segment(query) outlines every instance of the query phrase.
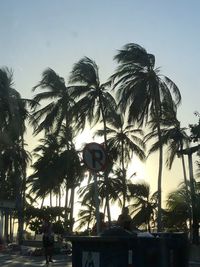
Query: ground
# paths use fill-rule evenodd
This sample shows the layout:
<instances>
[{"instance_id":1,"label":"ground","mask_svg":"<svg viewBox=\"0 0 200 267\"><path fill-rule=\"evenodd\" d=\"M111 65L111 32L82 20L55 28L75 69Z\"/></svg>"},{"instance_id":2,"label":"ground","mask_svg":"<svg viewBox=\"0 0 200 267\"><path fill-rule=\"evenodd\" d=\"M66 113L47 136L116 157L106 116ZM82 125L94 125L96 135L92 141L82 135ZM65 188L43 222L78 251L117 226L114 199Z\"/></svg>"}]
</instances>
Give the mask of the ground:
<instances>
[{"instance_id":1,"label":"ground","mask_svg":"<svg viewBox=\"0 0 200 267\"><path fill-rule=\"evenodd\" d=\"M22 256L14 254L1 254L0 252L0 266L3 267L34 267L47 266L45 263L44 257L40 256ZM72 266L70 257L65 255L55 255L54 259L54 263L49 264L49 267L53 266L56 267L70 267Z\"/></svg>"},{"instance_id":2,"label":"ground","mask_svg":"<svg viewBox=\"0 0 200 267\"><path fill-rule=\"evenodd\" d=\"M47 265L45 263L44 256L22 256L18 254L12 254L4 253L0 253L0 266L3 267L38 267L43 266L47 267ZM66 255L55 255L54 258L54 262L48 265L48 267L72 267L71 257L70 257ZM189 267L200 267L200 261L192 260L190 260L190 262Z\"/></svg>"}]
</instances>

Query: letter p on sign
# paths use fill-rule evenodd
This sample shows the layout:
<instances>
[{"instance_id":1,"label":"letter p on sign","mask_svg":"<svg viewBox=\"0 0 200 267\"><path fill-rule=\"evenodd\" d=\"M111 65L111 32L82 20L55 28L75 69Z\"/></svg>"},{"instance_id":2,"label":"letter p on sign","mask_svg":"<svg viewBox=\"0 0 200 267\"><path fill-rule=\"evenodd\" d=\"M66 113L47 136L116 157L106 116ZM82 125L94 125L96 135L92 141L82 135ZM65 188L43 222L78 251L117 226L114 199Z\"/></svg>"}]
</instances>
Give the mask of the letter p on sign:
<instances>
[{"instance_id":1,"label":"letter p on sign","mask_svg":"<svg viewBox=\"0 0 200 267\"><path fill-rule=\"evenodd\" d=\"M105 150L102 145L101 145L97 143L93 142L88 144L84 147L83 154L83 158L84 162L89 169L95 171L95 172L102 171L105 169L106 165L106 154Z\"/></svg>"}]
</instances>

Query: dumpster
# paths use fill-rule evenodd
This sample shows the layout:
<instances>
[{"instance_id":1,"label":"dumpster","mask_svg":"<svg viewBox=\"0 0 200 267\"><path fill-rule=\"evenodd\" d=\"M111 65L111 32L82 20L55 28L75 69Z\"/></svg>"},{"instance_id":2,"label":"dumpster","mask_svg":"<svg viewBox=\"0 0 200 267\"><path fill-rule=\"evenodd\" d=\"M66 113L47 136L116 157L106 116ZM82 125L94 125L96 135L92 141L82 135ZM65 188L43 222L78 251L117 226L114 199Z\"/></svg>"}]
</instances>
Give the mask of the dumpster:
<instances>
[{"instance_id":1,"label":"dumpster","mask_svg":"<svg viewBox=\"0 0 200 267\"><path fill-rule=\"evenodd\" d=\"M72 245L72 267L146 267L188 267L188 243L186 235L180 233L176 234L170 233L159 233L147 236L141 236L116 227L105 231L99 236L75 237L76 236L70 238Z\"/></svg>"},{"instance_id":2,"label":"dumpster","mask_svg":"<svg viewBox=\"0 0 200 267\"><path fill-rule=\"evenodd\" d=\"M71 237L70 239L72 243L72 267L117 267L138 266L137 257L132 256L137 253L137 236L128 232L128 231L121 229L117 229L113 228L105 231L101 236L79 237Z\"/></svg>"}]
</instances>

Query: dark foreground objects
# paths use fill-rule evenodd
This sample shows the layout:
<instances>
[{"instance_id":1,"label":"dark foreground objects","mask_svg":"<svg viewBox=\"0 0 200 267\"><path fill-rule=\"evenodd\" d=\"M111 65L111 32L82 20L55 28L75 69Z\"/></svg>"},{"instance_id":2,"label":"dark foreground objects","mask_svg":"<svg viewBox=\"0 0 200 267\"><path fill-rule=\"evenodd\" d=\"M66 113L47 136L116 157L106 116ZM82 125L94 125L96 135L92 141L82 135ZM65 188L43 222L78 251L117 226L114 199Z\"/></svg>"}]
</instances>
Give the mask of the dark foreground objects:
<instances>
[{"instance_id":1,"label":"dark foreground objects","mask_svg":"<svg viewBox=\"0 0 200 267\"><path fill-rule=\"evenodd\" d=\"M121 267L133 266L138 267L188 267L188 243L187 236L182 233L157 233L150 236L140 236L136 233L131 233L128 231L115 227L115 228L107 230L100 236L84 237L70 237L72 244L72 267L82 266L83 267L87 266L88 264L100 267L106 267L110 266Z\"/></svg>"}]
</instances>

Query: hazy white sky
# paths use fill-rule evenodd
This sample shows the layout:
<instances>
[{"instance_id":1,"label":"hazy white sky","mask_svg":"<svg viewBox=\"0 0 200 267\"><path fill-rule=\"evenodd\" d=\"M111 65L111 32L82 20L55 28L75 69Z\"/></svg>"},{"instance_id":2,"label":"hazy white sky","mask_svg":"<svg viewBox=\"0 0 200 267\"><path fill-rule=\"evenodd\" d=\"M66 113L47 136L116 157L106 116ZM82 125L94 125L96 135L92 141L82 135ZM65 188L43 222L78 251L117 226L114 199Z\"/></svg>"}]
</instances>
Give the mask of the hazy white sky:
<instances>
[{"instance_id":1,"label":"hazy white sky","mask_svg":"<svg viewBox=\"0 0 200 267\"><path fill-rule=\"evenodd\" d=\"M73 64L83 56L87 56L93 58L99 66L102 82L106 80L113 72L116 66L113 57L122 46L130 42L138 43L156 56L156 65L161 68L162 73L170 77L179 86L182 96L182 104L179 110L178 115L183 127L198 120L193 114L195 110L199 111L200 85L199 69L200 55L199 51L200 39L199 31L200 27L200 1L196 0L150 0L68 0L0 0L0 67L7 66L14 70L15 87L23 97L32 97L31 88L40 80L42 71L49 66L67 80ZM164 173L163 182L164 190L175 188L182 177L179 168L175 167L171 173ZM155 187L157 176L157 159L148 162L148 171L151 167L148 180ZM27 139L30 143L31 137Z\"/></svg>"}]
</instances>

